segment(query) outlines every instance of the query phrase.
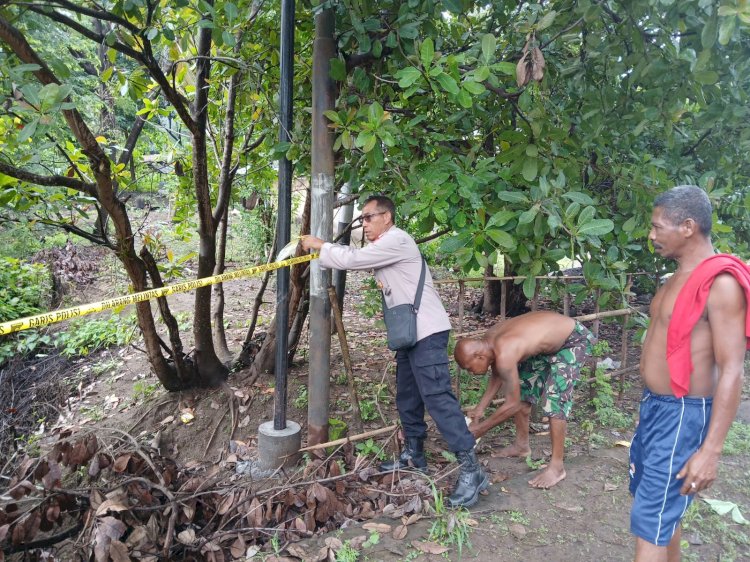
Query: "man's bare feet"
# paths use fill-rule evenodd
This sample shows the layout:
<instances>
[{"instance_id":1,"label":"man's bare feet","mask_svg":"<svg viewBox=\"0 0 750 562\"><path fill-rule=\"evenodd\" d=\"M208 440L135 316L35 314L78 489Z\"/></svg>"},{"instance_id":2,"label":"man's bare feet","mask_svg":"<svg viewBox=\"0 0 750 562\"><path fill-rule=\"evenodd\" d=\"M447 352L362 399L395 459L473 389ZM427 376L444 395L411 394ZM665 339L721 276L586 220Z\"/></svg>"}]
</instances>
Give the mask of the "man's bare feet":
<instances>
[{"instance_id":1,"label":"man's bare feet","mask_svg":"<svg viewBox=\"0 0 750 562\"><path fill-rule=\"evenodd\" d=\"M511 445L500 449L491 453L491 458L506 457L516 457L525 458L531 454L531 448L527 445L525 446L515 443Z\"/></svg>"},{"instance_id":2,"label":"man's bare feet","mask_svg":"<svg viewBox=\"0 0 750 562\"><path fill-rule=\"evenodd\" d=\"M545 470L529 481L529 485L534 488L543 489L548 489L557 484L566 477L566 473L563 467L555 468L549 465Z\"/></svg>"}]
</instances>

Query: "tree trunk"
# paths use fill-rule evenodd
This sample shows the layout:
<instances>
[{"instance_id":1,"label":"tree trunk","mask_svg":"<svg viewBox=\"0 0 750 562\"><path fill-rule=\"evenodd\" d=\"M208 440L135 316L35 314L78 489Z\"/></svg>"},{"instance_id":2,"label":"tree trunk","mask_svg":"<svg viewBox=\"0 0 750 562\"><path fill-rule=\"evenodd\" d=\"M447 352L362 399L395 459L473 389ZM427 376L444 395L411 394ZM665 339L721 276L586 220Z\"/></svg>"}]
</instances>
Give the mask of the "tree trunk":
<instances>
[{"instance_id":1,"label":"tree trunk","mask_svg":"<svg viewBox=\"0 0 750 562\"><path fill-rule=\"evenodd\" d=\"M216 263L216 231L218 224L213 215L208 178L207 153L207 113L210 65L211 30L203 27L198 33L198 40L195 96L192 108L192 118L195 125L192 136L193 181L198 204L199 232L198 278L210 277L213 273ZM209 386L216 387L226 380L228 369L220 360L214 350L211 322L211 286L197 288L195 296L193 327L196 365L203 381Z\"/></svg>"},{"instance_id":2,"label":"tree trunk","mask_svg":"<svg viewBox=\"0 0 750 562\"><path fill-rule=\"evenodd\" d=\"M484 283L482 312L488 315L495 316L499 315L501 311L501 297L502 281L492 280L486 280ZM495 275L494 268L492 265L488 264L485 270L485 277L492 277Z\"/></svg>"},{"instance_id":3,"label":"tree trunk","mask_svg":"<svg viewBox=\"0 0 750 562\"><path fill-rule=\"evenodd\" d=\"M213 286L214 307L213 312L213 340L215 351L225 365L231 362L231 354L228 348L223 318L225 303L223 287L223 283L218 283ZM218 275L224 272L225 266L227 229L228 225L228 207L227 205L220 222L218 232L218 260L214 271L214 275Z\"/></svg>"},{"instance_id":4,"label":"tree trunk","mask_svg":"<svg viewBox=\"0 0 750 562\"><path fill-rule=\"evenodd\" d=\"M254 378L261 374L273 372L275 366L276 326L277 318L273 318L260 349L256 355L250 370L250 376ZM290 280L289 317L286 322L288 327L292 324L297 315L303 297L306 293L306 279L302 273L309 267L306 262L292 267ZM301 228L300 232L309 232L310 224L310 195L308 190L308 194L303 212ZM297 344L301 329L294 334L297 341L290 341L289 348L296 349ZM297 255L302 255L298 250Z\"/></svg>"}]
</instances>

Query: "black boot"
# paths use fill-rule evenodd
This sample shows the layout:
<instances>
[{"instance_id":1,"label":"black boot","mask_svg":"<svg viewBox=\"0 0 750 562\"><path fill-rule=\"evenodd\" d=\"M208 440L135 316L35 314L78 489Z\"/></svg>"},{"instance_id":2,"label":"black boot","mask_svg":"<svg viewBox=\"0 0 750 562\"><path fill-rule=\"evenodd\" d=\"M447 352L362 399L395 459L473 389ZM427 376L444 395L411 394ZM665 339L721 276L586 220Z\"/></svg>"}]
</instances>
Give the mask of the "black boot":
<instances>
[{"instance_id":1,"label":"black boot","mask_svg":"<svg viewBox=\"0 0 750 562\"><path fill-rule=\"evenodd\" d=\"M408 437L400 456L395 460L382 463L379 468L384 472L409 469L418 471L423 473L427 473L427 464L423 449L424 440L421 438L416 438Z\"/></svg>"},{"instance_id":2,"label":"black boot","mask_svg":"<svg viewBox=\"0 0 750 562\"><path fill-rule=\"evenodd\" d=\"M476 503L480 492L488 488L489 484L489 479L480 466L474 449L457 452L456 455L458 461L461 465L460 472L453 494L448 498L448 505L451 507L470 507Z\"/></svg>"}]
</instances>

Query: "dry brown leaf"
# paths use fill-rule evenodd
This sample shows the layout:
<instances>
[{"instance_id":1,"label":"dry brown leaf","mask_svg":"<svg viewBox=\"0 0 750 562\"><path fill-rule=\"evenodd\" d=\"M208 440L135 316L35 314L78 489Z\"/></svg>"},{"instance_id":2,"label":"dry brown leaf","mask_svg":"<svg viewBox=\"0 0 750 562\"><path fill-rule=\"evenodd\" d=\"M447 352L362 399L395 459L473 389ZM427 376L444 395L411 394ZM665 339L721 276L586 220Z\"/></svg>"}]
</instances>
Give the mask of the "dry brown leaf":
<instances>
[{"instance_id":1,"label":"dry brown leaf","mask_svg":"<svg viewBox=\"0 0 750 562\"><path fill-rule=\"evenodd\" d=\"M45 517L48 521L53 522L57 521L60 515L60 506L56 503L48 506L45 513ZM0 541L3 539L0 537Z\"/></svg>"},{"instance_id":2,"label":"dry brown leaf","mask_svg":"<svg viewBox=\"0 0 750 562\"><path fill-rule=\"evenodd\" d=\"M312 488L314 496L318 502L323 502L327 501L328 497L328 490L321 483L314 483Z\"/></svg>"},{"instance_id":3,"label":"dry brown leaf","mask_svg":"<svg viewBox=\"0 0 750 562\"><path fill-rule=\"evenodd\" d=\"M182 506L183 513L188 522L192 522L195 514L195 503L196 502L192 501Z\"/></svg>"},{"instance_id":4,"label":"dry brown leaf","mask_svg":"<svg viewBox=\"0 0 750 562\"><path fill-rule=\"evenodd\" d=\"M125 543L129 548L133 549L140 548L148 539L147 531L145 525L139 525L133 529L126 539Z\"/></svg>"},{"instance_id":5,"label":"dry brown leaf","mask_svg":"<svg viewBox=\"0 0 750 562\"><path fill-rule=\"evenodd\" d=\"M113 540L111 544L109 553L112 560L112 562L131 562L131 559L128 553L128 549L126 545L118 540Z\"/></svg>"},{"instance_id":6,"label":"dry brown leaf","mask_svg":"<svg viewBox=\"0 0 750 562\"><path fill-rule=\"evenodd\" d=\"M521 524L517 523L513 523L508 526L508 529L513 536L521 540L527 533L527 529Z\"/></svg>"},{"instance_id":7,"label":"dry brown leaf","mask_svg":"<svg viewBox=\"0 0 750 562\"><path fill-rule=\"evenodd\" d=\"M99 505L100 506L96 509L95 516L98 517L107 513L108 512L116 512L127 511L128 507L122 504L119 500L115 499L107 499Z\"/></svg>"},{"instance_id":8,"label":"dry brown leaf","mask_svg":"<svg viewBox=\"0 0 750 562\"><path fill-rule=\"evenodd\" d=\"M230 553L233 559L238 559L245 556L247 548L244 540L241 534L240 533L232 544L230 548Z\"/></svg>"},{"instance_id":9,"label":"dry brown leaf","mask_svg":"<svg viewBox=\"0 0 750 562\"><path fill-rule=\"evenodd\" d=\"M397 512L397 507L394 503L389 503L383 508L382 513L385 516L389 516L393 518L398 518L403 514Z\"/></svg>"},{"instance_id":10,"label":"dry brown leaf","mask_svg":"<svg viewBox=\"0 0 750 562\"><path fill-rule=\"evenodd\" d=\"M118 457L115 461L113 466L113 470L118 473L124 472L127 468L128 464L131 459L131 454L127 453Z\"/></svg>"},{"instance_id":11,"label":"dry brown leaf","mask_svg":"<svg viewBox=\"0 0 750 562\"><path fill-rule=\"evenodd\" d=\"M544 76L544 71L546 64L542 52L538 47L534 47L531 53L532 65L532 78L537 81L541 81Z\"/></svg>"},{"instance_id":12,"label":"dry brown leaf","mask_svg":"<svg viewBox=\"0 0 750 562\"><path fill-rule=\"evenodd\" d=\"M194 529L186 529L177 534L177 540L182 544L189 546L194 543L196 539L196 535Z\"/></svg>"},{"instance_id":13,"label":"dry brown leaf","mask_svg":"<svg viewBox=\"0 0 750 562\"><path fill-rule=\"evenodd\" d=\"M527 67L529 60L529 43L528 39L523 48L521 56L516 67L516 77L518 86L521 87L525 86L529 81L530 77L530 73Z\"/></svg>"},{"instance_id":14,"label":"dry brown leaf","mask_svg":"<svg viewBox=\"0 0 750 562\"><path fill-rule=\"evenodd\" d=\"M364 543L368 540L368 535L362 534L364 535L358 535L350 539L349 540L349 544L353 549L357 550L361 548Z\"/></svg>"},{"instance_id":15,"label":"dry brown leaf","mask_svg":"<svg viewBox=\"0 0 750 562\"><path fill-rule=\"evenodd\" d=\"M392 530L392 526L384 523L372 522L368 522L361 526L363 529L384 534L390 533Z\"/></svg>"},{"instance_id":16,"label":"dry brown leaf","mask_svg":"<svg viewBox=\"0 0 750 562\"><path fill-rule=\"evenodd\" d=\"M304 548L298 544L292 543L286 549L289 554L298 558L303 559L307 559L308 555Z\"/></svg>"},{"instance_id":17,"label":"dry brown leaf","mask_svg":"<svg viewBox=\"0 0 750 562\"><path fill-rule=\"evenodd\" d=\"M100 518L97 524L94 536L94 553L96 562L108 562L110 555L110 546L113 540L118 540L125 532L127 528L123 522L111 516Z\"/></svg>"},{"instance_id":18,"label":"dry brown leaf","mask_svg":"<svg viewBox=\"0 0 750 562\"><path fill-rule=\"evenodd\" d=\"M230 491L222 500L219 505L218 512L219 515L224 515L229 512L232 508L234 504L235 494Z\"/></svg>"},{"instance_id":19,"label":"dry brown leaf","mask_svg":"<svg viewBox=\"0 0 750 562\"><path fill-rule=\"evenodd\" d=\"M259 501L257 497L254 497L248 509L246 516L246 518L250 527L262 527L263 517L263 508Z\"/></svg>"},{"instance_id":20,"label":"dry brown leaf","mask_svg":"<svg viewBox=\"0 0 750 562\"><path fill-rule=\"evenodd\" d=\"M408 530L407 526L402 524L402 525L397 526L394 530L392 535L393 539L398 540L402 540L407 536Z\"/></svg>"},{"instance_id":21,"label":"dry brown leaf","mask_svg":"<svg viewBox=\"0 0 750 562\"><path fill-rule=\"evenodd\" d=\"M418 521L423 517L420 513L414 513L409 516L408 516L404 522L404 525L408 526Z\"/></svg>"},{"instance_id":22,"label":"dry brown leaf","mask_svg":"<svg viewBox=\"0 0 750 562\"><path fill-rule=\"evenodd\" d=\"M59 486L62 475L62 471L58 463L54 461L48 461L48 471L42 478L42 482L45 488L50 489Z\"/></svg>"},{"instance_id":23,"label":"dry brown leaf","mask_svg":"<svg viewBox=\"0 0 750 562\"><path fill-rule=\"evenodd\" d=\"M28 480L23 480L14 485L10 484L8 493L13 499L17 500L20 499L35 489L34 485Z\"/></svg>"},{"instance_id":24,"label":"dry brown leaf","mask_svg":"<svg viewBox=\"0 0 750 562\"><path fill-rule=\"evenodd\" d=\"M444 553L448 551L448 548L437 543L430 541L419 541L413 540L411 543L413 547L422 552L429 554L434 554L439 555Z\"/></svg>"},{"instance_id":25,"label":"dry brown leaf","mask_svg":"<svg viewBox=\"0 0 750 562\"><path fill-rule=\"evenodd\" d=\"M339 538L335 537L328 537L324 540L324 544L329 548L335 551L337 551L343 547L343 542Z\"/></svg>"},{"instance_id":26,"label":"dry brown leaf","mask_svg":"<svg viewBox=\"0 0 750 562\"><path fill-rule=\"evenodd\" d=\"M497 473L493 473L490 475L490 479L492 483L497 483L505 481L509 479L509 475L507 473L503 472L499 472Z\"/></svg>"}]
</instances>

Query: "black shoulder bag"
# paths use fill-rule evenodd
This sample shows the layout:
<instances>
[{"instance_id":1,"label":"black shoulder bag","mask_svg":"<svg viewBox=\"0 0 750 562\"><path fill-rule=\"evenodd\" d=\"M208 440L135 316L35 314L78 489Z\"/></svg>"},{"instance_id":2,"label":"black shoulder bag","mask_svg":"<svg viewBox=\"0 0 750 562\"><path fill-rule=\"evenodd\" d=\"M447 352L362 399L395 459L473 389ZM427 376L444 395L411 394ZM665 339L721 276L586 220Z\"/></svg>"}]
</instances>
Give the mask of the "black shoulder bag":
<instances>
[{"instance_id":1,"label":"black shoulder bag","mask_svg":"<svg viewBox=\"0 0 750 562\"><path fill-rule=\"evenodd\" d=\"M395 351L412 348L417 342L417 315L421 300L425 280L426 262L422 257L422 267L419 281L416 293L414 304L403 304L388 308L385 302L384 296L381 291L381 295L383 314L387 332L387 345L390 350Z\"/></svg>"}]
</instances>

